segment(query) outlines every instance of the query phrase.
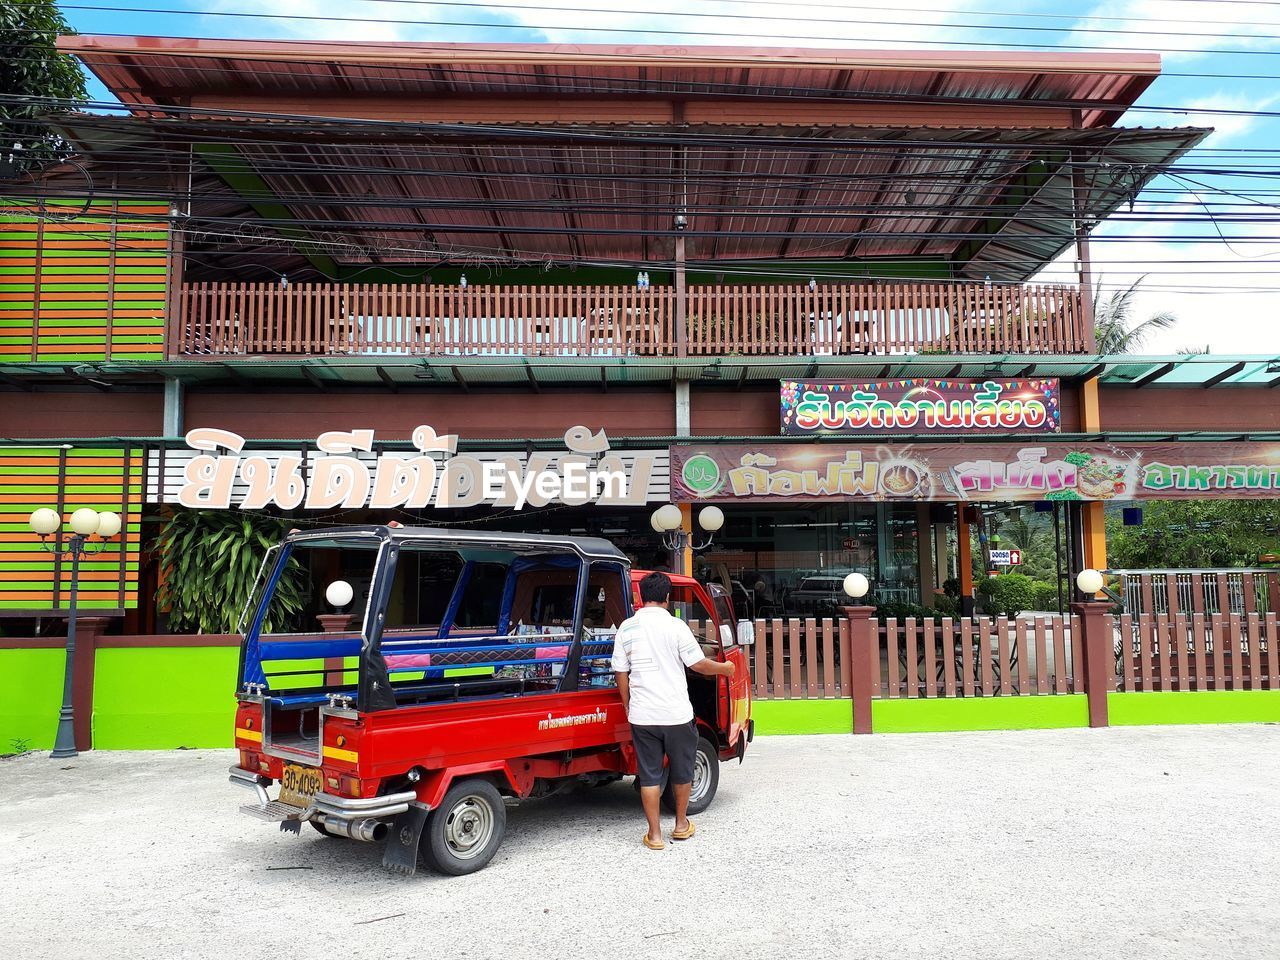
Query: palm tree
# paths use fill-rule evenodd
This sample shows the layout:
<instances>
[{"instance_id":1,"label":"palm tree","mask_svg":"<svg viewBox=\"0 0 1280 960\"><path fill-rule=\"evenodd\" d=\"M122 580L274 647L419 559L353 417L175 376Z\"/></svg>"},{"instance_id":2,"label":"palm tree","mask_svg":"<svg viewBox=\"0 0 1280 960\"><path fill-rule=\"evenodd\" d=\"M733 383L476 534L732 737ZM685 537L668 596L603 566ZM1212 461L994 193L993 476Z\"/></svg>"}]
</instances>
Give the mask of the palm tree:
<instances>
[{"instance_id":1,"label":"palm tree","mask_svg":"<svg viewBox=\"0 0 1280 960\"><path fill-rule=\"evenodd\" d=\"M1134 281L1127 289L1116 291L1103 298L1101 276L1096 284L1094 294L1095 334L1098 353L1106 355L1130 353L1140 348L1151 333L1172 328L1178 319L1173 313L1165 311L1153 314L1145 320L1130 324L1133 301L1140 285L1147 277L1143 276Z\"/></svg>"}]
</instances>

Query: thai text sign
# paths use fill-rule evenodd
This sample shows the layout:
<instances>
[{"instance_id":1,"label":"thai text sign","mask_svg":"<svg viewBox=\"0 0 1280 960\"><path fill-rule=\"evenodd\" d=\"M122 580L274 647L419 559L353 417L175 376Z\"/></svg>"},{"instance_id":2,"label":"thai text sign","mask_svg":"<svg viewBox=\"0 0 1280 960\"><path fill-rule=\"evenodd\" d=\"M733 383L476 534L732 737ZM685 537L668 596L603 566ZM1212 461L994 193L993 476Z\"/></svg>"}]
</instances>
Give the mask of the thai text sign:
<instances>
[{"instance_id":1,"label":"thai text sign","mask_svg":"<svg viewBox=\"0 0 1280 960\"><path fill-rule=\"evenodd\" d=\"M872 445L774 443L758 445L690 445L671 448L672 495L675 501L718 500L775 500L814 501L830 499L899 500L1090 501L1154 499L1280 497L1280 444L1216 443L1160 443L1128 445L1047 443L1043 444L976 443Z\"/></svg>"},{"instance_id":2,"label":"thai text sign","mask_svg":"<svg viewBox=\"0 0 1280 960\"><path fill-rule=\"evenodd\" d=\"M921 378L859 382L851 381L780 381L781 433L785 435L894 433L981 434L1056 432L1060 430L1060 392L1058 379L1005 380L999 379L981 381Z\"/></svg>"},{"instance_id":3,"label":"thai text sign","mask_svg":"<svg viewBox=\"0 0 1280 960\"><path fill-rule=\"evenodd\" d=\"M317 438L318 458L304 457L302 453L250 454L241 436L215 428L194 429L186 435L187 446L201 452L187 461L178 501L189 508L231 508L236 490L242 491L237 507L257 510L272 504L283 509L456 508L487 504L518 509L552 504L645 504L656 455L639 453L625 459L611 450L606 435L578 425L565 432L566 452L530 454L524 462L510 456L482 462L478 457L457 453L457 435L438 435L432 427L424 425L413 430L413 452L373 454L374 430L330 431Z\"/></svg>"}]
</instances>

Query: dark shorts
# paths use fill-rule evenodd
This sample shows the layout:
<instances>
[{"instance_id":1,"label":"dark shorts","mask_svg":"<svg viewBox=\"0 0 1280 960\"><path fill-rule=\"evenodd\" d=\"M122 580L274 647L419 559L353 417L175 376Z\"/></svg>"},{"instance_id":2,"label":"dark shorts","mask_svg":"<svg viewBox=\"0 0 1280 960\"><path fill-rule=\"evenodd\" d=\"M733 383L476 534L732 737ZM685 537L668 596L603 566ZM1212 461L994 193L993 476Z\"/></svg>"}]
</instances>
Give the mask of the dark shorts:
<instances>
[{"instance_id":1,"label":"dark shorts","mask_svg":"<svg viewBox=\"0 0 1280 960\"><path fill-rule=\"evenodd\" d=\"M641 786L661 786L663 779L664 754L668 761L670 769L670 782L674 784L692 783L698 736L695 721L682 724L664 726L631 724L633 745L637 755L638 779Z\"/></svg>"}]
</instances>

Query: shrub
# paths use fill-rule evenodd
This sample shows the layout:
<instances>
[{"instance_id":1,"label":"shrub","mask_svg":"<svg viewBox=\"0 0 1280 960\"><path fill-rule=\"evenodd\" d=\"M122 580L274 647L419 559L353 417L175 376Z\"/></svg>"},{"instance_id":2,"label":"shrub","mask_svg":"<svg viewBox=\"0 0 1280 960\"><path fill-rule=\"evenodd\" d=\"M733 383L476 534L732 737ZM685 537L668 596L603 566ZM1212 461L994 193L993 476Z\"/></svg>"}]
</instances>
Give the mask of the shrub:
<instances>
[{"instance_id":1,"label":"shrub","mask_svg":"<svg viewBox=\"0 0 1280 960\"><path fill-rule=\"evenodd\" d=\"M1033 607L1035 602L1034 588L1036 582L1023 574L1009 573L987 578L979 583L978 591L984 598L989 612L1009 616L1014 616Z\"/></svg>"},{"instance_id":2,"label":"shrub","mask_svg":"<svg viewBox=\"0 0 1280 960\"><path fill-rule=\"evenodd\" d=\"M1039 611L1058 611L1058 588L1055 584L1037 581L1033 585L1033 603L1031 609Z\"/></svg>"}]
</instances>

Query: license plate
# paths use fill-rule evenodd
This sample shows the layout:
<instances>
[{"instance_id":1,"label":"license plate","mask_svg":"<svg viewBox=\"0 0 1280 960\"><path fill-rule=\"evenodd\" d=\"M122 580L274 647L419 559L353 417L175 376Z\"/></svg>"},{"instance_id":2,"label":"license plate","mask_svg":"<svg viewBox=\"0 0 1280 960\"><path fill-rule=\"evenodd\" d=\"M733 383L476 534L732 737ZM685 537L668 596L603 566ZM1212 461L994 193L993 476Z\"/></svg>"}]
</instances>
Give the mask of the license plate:
<instances>
[{"instance_id":1,"label":"license plate","mask_svg":"<svg viewBox=\"0 0 1280 960\"><path fill-rule=\"evenodd\" d=\"M286 765L283 771L279 801L300 807L307 807L316 793L320 792L322 787L322 775L319 769L295 765Z\"/></svg>"}]
</instances>

